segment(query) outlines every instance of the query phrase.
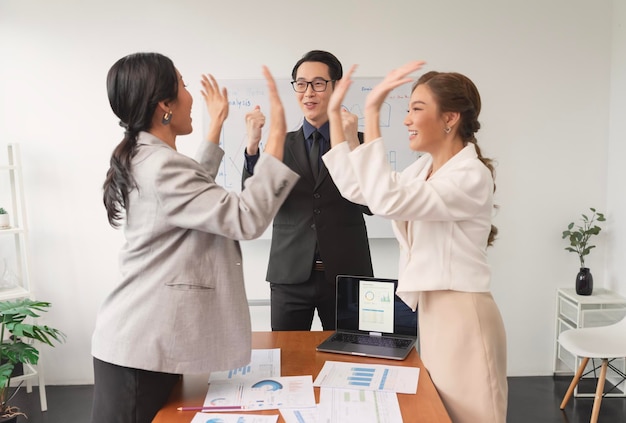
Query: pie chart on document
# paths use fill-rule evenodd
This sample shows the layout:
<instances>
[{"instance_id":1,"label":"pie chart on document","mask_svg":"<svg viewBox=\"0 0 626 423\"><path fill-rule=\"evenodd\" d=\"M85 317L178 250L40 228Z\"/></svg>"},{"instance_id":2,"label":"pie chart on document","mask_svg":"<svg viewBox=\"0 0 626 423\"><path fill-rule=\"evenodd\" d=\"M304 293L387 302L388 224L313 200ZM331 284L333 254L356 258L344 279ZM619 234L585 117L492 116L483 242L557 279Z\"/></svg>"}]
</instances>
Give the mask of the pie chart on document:
<instances>
[{"instance_id":1,"label":"pie chart on document","mask_svg":"<svg viewBox=\"0 0 626 423\"><path fill-rule=\"evenodd\" d=\"M274 380L262 380L252 385L252 388L257 389L262 389L268 391L275 391L280 390L283 388L282 384Z\"/></svg>"}]
</instances>

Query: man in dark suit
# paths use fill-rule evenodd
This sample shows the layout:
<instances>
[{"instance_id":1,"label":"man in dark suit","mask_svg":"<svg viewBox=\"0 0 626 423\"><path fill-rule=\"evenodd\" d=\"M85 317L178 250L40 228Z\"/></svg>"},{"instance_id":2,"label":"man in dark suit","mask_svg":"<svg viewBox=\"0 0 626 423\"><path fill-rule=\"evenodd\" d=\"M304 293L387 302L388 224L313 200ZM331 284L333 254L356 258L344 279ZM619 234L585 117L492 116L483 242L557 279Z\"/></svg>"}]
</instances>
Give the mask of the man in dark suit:
<instances>
[{"instance_id":1,"label":"man in dark suit","mask_svg":"<svg viewBox=\"0 0 626 423\"><path fill-rule=\"evenodd\" d=\"M316 308L324 330L335 329L336 275L343 274L373 276L369 245L363 213L371 214L366 207L352 203L341 196L320 157L330 148L327 106L336 81L342 78L342 64L329 52L315 50L307 53L297 62L292 71L292 85L304 116L302 128L286 134L284 163L301 176L274 219L270 255L267 276L271 290L271 318L272 330L310 330ZM259 145L264 117L258 108L247 115L248 137L242 183L252 174L259 155Z\"/></svg>"}]
</instances>

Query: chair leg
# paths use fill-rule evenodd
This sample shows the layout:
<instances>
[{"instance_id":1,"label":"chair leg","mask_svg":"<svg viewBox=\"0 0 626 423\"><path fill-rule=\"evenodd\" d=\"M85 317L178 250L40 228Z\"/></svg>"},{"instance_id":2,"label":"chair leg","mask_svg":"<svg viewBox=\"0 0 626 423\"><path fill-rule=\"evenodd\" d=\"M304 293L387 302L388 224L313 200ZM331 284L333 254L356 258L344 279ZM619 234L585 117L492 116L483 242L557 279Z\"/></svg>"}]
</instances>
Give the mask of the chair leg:
<instances>
[{"instance_id":1,"label":"chair leg","mask_svg":"<svg viewBox=\"0 0 626 423\"><path fill-rule=\"evenodd\" d=\"M598 380L596 392L593 406L591 418L590 423L597 423L601 404L603 396L604 387L607 370L608 364L608 359L603 359L602 362L601 371Z\"/></svg>"},{"instance_id":2,"label":"chair leg","mask_svg":"<svg viewBox=\"0 0 626 423\"><path fill-rule=\"evenodd\" d=\"M43 372L43 368L41 359L40 358L37 368L38 376L39 390L41 410L43 412L47 411L47 401L45 381Z\"/></svg>"},{"instance_id":3,"label":"chair leg","mask_svg":"<svg viewBox=\"0 0 626 423\"><path fill-rule=\"evenodd\" d=\"M575 388L579 381L589 360L589 357L584 357L568 389L560 406L560 409L563 410L571 397L573 393Z\"/></svg>"}]
</instances>

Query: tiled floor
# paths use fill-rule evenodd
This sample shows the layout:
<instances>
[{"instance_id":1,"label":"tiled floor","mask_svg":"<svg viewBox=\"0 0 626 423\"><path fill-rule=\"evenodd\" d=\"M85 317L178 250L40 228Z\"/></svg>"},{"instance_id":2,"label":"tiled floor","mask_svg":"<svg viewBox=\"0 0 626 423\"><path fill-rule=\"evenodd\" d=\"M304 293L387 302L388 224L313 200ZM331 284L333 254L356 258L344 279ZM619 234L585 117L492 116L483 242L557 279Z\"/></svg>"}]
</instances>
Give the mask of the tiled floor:
<instances>
[{"instance_id":1,"label":"tiled floor","mask_svg":"<svg viewBox=\"0 0 626 423\"><path fill-rule=\"evenodd\" d=\"M549 375L539 377L509 377L509 403L507 423L589 423L593 402L593 398L572 398L563 412L558 408L569 383L569 378L554 378ZM33 387L33 392L28 395L23 388L12 402L26 412L29 418L17 420L21 423L90 423L92 385L84 386L47 386L48 411L41 413L37 387ZM604 423L615 423L626 422L626 398L605 398L602 403L599 422Z\"/></svg>"}]
</instances>

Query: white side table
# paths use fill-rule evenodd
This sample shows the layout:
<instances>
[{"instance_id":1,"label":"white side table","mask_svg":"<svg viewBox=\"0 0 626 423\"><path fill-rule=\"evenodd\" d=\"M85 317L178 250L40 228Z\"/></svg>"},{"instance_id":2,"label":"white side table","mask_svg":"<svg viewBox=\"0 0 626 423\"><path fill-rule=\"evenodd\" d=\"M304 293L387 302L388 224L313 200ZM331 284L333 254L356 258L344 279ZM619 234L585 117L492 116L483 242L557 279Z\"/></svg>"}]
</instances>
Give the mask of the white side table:
<instances>
[{"instance_id":1,"label":"white side table","mask_svg":"<svg viewBox=\"0 0 626 423\"><path fill-rule=\"evenodd\" d=\"M605 326L616 322L626 316L626 298L604 288L594 288L592 295L586 296L577 295L574 288L559 288L557 292L556 305L556 324L554 370L554 375L573 375L580 364L580 359L561 347L558 340L559 334L567 329L589 327ZM607 380L614 384L621 380L621 376L610 370L607 374ZM615 390L605 396L613 396L626 397L626 390L623 383L619 390ZM614 360L613 365L622 371L626 371L626 365L623 359ZM574 396L581 397L593 397L595 393L579 393L577 388ZM591 361L585 373L593 369Z\"/></svg>"}]
</instances>

